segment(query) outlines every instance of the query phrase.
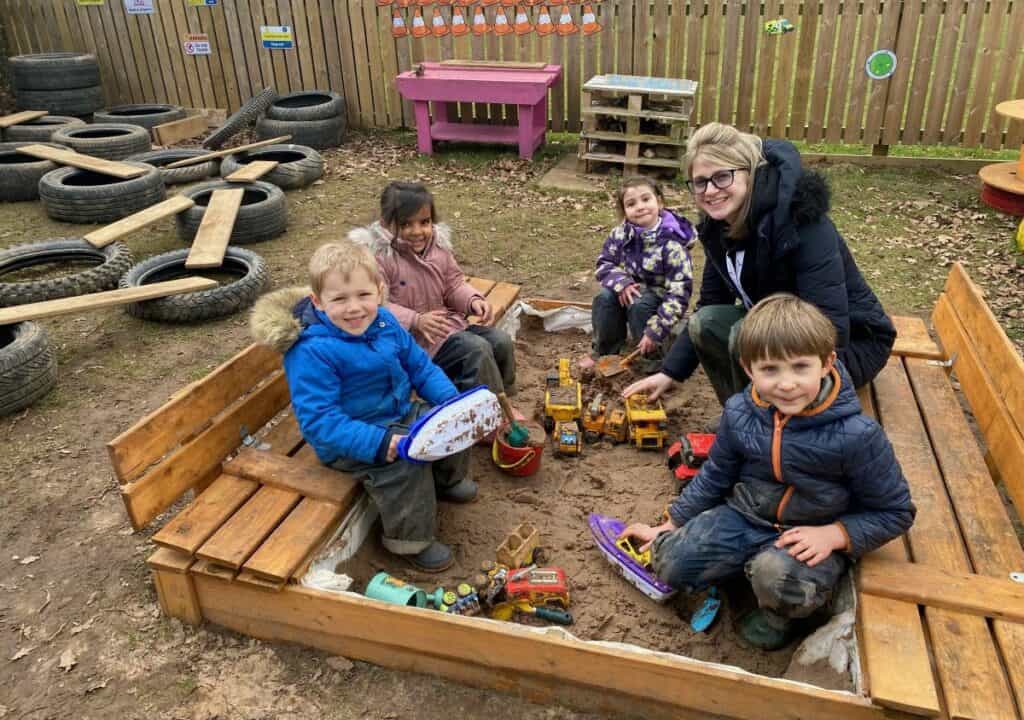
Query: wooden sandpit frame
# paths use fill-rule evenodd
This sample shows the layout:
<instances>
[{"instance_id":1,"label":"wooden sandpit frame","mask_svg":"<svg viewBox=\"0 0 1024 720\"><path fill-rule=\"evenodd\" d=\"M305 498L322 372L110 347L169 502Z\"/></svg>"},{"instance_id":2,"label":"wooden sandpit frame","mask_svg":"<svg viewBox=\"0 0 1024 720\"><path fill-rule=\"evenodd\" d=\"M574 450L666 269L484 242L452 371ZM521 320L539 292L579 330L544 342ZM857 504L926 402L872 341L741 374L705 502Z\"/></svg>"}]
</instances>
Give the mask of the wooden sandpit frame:
<instances>
[{"instance_id":1,"label":"wooden sandpit frame","mask_svg":"<svg viewBox=\"0 0 1024 720\"><path fill-rule=\"evenodd\" d=\"M142 529L192 488L196 498L153 535L159 547L148 561L164 613L195 625L207 621L264 640L294 642L388 667L437 675L466 684L515 693L533 701L657 718L741 718L745 720L788 720L804 718L1016 717L1013 698L1020 698L1022 672L1011 667L1020 625L984 620L1000 616L984 599L969 606L964 590L946 592L918 576L915 586L892 589L887 582L865 594L858 577L859 637L866 696L756 675L731 667L623 645L578 640L557 629L546 630L386 604L354 594L314 590L298 583L320 548L335 533L362 494L353 480L318 466L292 420L259 434L270 450L239 449L240 438L263 427L290 404L279 355L254 344L188 387L108 445L132 526ZM879 412L884 425L894 374L943 357L919 319L900 319L901 337L881 384L862 394L869 412ZM969 589L988 582L1005 591L1002 568L932 564L916 538L910 538L917 569L936 582L949 570ZM962 615L992 629L959 657L935 629ZM863 564L878 576L910 567L903 537ZM987 680L972 670L959 679L949 663L968 663L973 646L987 648L1002 667ZM473 279L501 315L514 302L519 286ZM1016 431L1014 452L1022 448L1014 407L1001 406L999 429ZM1015 562L998 518L984 521L1002 540L1001 562ZM913 467L908 474L922 517L931 515ZM1004 446L988 449L992 468L1013 460ZM971 471L991 479L976 443ZM906 470L909 464L899 441L893 443ZM942 364L929 366L948 384ZM965 690L980 699L963 700ZM925 408L917 419L929 421Z\"/></svg>"}]
</instances>

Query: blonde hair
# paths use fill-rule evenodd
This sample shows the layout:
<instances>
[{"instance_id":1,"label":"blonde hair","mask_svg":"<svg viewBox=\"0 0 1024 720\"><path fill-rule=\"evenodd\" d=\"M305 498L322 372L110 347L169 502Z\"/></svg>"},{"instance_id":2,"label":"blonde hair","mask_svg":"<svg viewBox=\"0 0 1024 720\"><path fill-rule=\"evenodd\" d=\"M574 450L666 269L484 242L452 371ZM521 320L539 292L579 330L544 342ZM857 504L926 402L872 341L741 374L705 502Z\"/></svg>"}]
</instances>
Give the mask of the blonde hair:
<instances>
[{"instance_id":1,"label":"blonde hair","mask_svg":"<svg viewBox=\"0 0 1024 720\"><path fill-rule=\"evenodd\" d=\"M685 175L692 180L691 166L697 159L702 159L713 164L748 171L748 192L739 210L737 217L729 228L728 236L733 239L739 239L747 234L747 224L754 188L756 169L765 162L762 147L762 140L755 135L741 132L734 126L713 122L702 126L688 139L683 164Z\"/></svg>"},{"instance_id":2,"label":"blonde hair","mask_svg":"<svg viewBox=\"0 0 1024 720\"><path fill-rule=\"evenodd\" d=\"M376 284L381 294L381 303L385 300L385 286L375 258L368 248L348 241L340 241L322 245L314 253L309 262L309 272L310 284L314 295L320 297L327 274L335 270L347 280L355 269L363 269L372 282Z\"/></svg>"},{"instance_id":3,"label":"blonde hair","mask_svg":"<svg viewBox=\"0 0 1024 720\"><path fill-rule=\"evenodd\" d=\"M802 355L818 356L825 364L835 350L836 332L834 325L817 307L789 293L777 293L763 299L752 307L742 322L737 340L740 363L748 369L754 362L766 360L779 360Z\"/></svg>"}]
</instances>

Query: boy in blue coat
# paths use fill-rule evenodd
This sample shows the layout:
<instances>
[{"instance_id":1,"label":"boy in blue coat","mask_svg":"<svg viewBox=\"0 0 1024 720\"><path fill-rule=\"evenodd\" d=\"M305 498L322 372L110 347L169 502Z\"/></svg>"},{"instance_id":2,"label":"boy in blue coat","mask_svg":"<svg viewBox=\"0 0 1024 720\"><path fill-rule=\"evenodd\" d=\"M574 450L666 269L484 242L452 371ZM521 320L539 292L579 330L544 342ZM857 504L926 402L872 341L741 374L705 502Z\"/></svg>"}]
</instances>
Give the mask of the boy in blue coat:
<instances>
[{"instance_id":1,"label":"boy in blue coat","mask_svg":"<svg viewBox=\"0 0 1024 720\"><path fill-rule=\"evenodd\" d=\"M668 509L668 520L656 527L633 523L623 533L652 548L652 568L663 581L685 592L698 591L745 571L760 606L740 623L743 636L760 649L779 649L792 639L793 619L806 617L827 604L838 581L850 562L908 531L916 513L907 484L886 435L877 423L863 414L849 375L836 359L834 326L816 307L789 294L775 294L756 304L745 318L738 337L740 363L752 381L748 389L729 398L708 461Z\"/></svg>"},{"instance_id":2,"label":"boy in blue coat","mask_svg":"<svg viewBox=\"0 0 1024 720\"><path fill-rule=\"evenodd\" d=\"M252 327L256 338L284 352L284 365L294 411L304 438L314 449L321 462L359 479L381 513L384 532L383 546L391 552L406 557L416 568L433 573L443 570L453 563L452 549L434 539L437 498L466 503L476 497L477 484L469 478L469 457L467 451L431 464L415 464L397 458L397 443L419 416L458 394L454 385L384 307L384 285L371 252L347 242L319 247L310 261L311 294L301 288L275 292L260 300L253 312ZM410 400L413 389L426 402Z\"/></svg>"}]
</instances>

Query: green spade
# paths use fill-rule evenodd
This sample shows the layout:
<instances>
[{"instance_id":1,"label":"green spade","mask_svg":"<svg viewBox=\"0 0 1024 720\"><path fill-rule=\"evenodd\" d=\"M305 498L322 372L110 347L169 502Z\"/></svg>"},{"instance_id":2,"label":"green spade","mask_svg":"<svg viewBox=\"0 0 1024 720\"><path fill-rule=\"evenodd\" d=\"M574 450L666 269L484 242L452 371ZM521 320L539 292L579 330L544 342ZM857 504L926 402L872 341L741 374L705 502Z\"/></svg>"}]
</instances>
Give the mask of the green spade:
<instances>
[{"instance_id":1,"label":"green spade","mask_svg":"<svg viewBox=\"0 0 1024 720\"><path fill-rule=\"evenodd\" d=\"M529 436L528 429L516 422L507 395L503 392L497 394L498 399L505 417L509 424L509 428L506 434L506 441L509 446L514 447L526 447Z\"/></svg>"}]
</instances>

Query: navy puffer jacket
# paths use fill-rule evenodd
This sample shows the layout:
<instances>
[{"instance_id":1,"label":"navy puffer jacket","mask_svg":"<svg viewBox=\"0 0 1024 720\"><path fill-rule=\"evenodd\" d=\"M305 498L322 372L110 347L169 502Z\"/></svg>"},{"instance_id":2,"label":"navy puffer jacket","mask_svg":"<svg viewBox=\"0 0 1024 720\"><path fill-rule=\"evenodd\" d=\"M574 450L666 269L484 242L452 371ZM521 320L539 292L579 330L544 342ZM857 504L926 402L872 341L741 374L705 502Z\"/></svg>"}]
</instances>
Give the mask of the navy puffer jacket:
<instances>
[{"instance_id":1,"label":"navy puffer jacket","mask_svg":"<svg viewBox=\"0 0 1024 720\"><path fill-rule=\"evenodd\" d=\"M821 174L804 170L796 147L784 140L764 140L763 151L767 162L757 169L749 218L750 231L742 241L728 239L726 223L705 217L698 226L698 236L706 255L696 310L709 305L734 305L740 297L726 270L726 252L743 250L745 254L740 280L744 290L753 303L777 292L789 292L816 306L832 321L837 331L837 352L858 388L873 379L886 363L896 336L895 328L869 285L862 276L846 244L829 217L830 190ZM700 363L689 334L683 331L666 356L662 371L679 381L688 379Z\"/></svg>"},{"instance_id":2,"label":"navy puffer jacket","mask_svg":"<svg viewBox=\"0 0 1024 720\"><path fill-rule=\"evenodd\" d=\"M817 402L798 415L785 416L759 398L752 386L728 399L711 453L699 472L668 510L674 523L680 527L700 513L725 502L755 524L783 529L800 525L820 526L838 521L848 537L847 553L855 558L877 548L907 531L916 514L905 478L883 429L873 420L863 414L849 375L839 362L825 382Z\"/></svg>"}]
</instances>

